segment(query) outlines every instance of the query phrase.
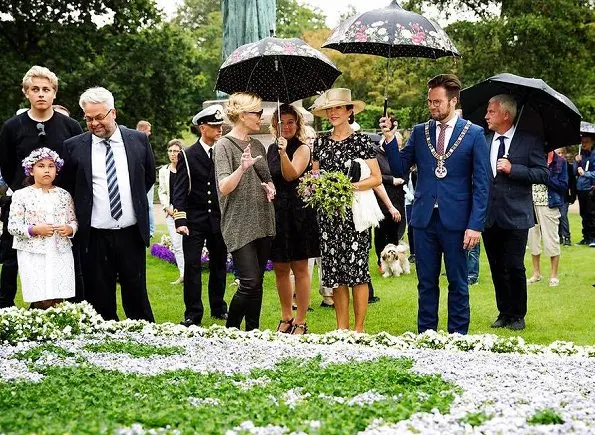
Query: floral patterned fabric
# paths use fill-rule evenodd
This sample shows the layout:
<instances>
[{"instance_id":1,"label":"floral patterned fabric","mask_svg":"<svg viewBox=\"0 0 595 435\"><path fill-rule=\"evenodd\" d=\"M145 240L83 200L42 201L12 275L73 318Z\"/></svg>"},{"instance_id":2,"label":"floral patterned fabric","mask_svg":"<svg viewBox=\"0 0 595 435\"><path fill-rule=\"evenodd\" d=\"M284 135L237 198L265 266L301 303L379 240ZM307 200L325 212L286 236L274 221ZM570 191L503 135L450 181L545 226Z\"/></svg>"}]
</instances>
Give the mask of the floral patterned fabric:
<instances>
[{"instance_id":1,"label":"floral patterned fabric","mask_svg":"<svg viewBox=\"0 0 595 435\"><path fill-rule=\"evenodd\" d=\"M8 230L14 237L13 249L43 254L50 251L70 252L72 244L69 238L62 237L56 234L51 237L30 237L28 230L29 226L44 223L59 225L67 224L73 227L75 233L78 227L75 215L73 200L69 193L63 189L56 187L48 191L31 186L15 191L11 202Z\"/></svg>"},{"instance_id":2,"label":"floral patterned fabric","mask_svg":"<svg viewBox=\"0 0 595 435\"><path fill-rule=\"evenodd\" d=\"M358 14L344 22L335 29L322 48L333 48L345 53L364 53L388 57L422 57L437 58L443 56L459 56L457 49L442 28L435 22L416 13L404 10L395 3L386 8L377 9Z\"/></svg>"},{"instance_id":3,"label":"floral patterned fabric","mask_svg":"<svg viewBox=\"0 0 595 435\"><path fill-rule=\"evenodd\" d=\"M322 259L322 282L324 287L335 288L341 285L347 285L351 287L357 284L370 283L370 277L368 263L371 238L369 229L361 232L355 230L352 211L349 207L344 221L337 219L331 220L323 216L318 216L320 231L320 240ZM346 162L359 158L366 160L375 158L376 153L368 136L356 133L341 141L333 141L329 135L320 136L314 143L313 160L318 161L320 170L327 171L339 171L347 174Z\"/></svg>"},{"instance_id":4,"label":"floral patterned fabric","mask_svg":"<svg viewBox=\"0 0 595 435\"><path fill-rule=\"evenodd\" d=\"M14 235L13 248L17 249L17 253L23 298L25 302L30 303L44 300L69 298L75 296L75 284L74 263L70 239L54 233L51 237L30 237L28 230L30 225L45 223L59 225L66 224L72 226L75 233L78 227L75 214L73 201L69 193L58 187L53 188L47 191L31 186L13 192L8 225L9 232Z\"/></svg>"},{"instance_id":5,"label":"floral patterned fabric","mask_svg":"<svg viewBox=\"0 0 595 435\"><path fill-rule=\"evenodd\" d=\"M532 184L532 192L533 202L535 206L548 206L548 189L546 185L542 184Z\"/></svg>"},{"instance_id":6,"label":"floral patterned fabric","mask_svg":"<svg viewBox=\"0 0 595 435\"><path fill-rule=\"evenodd\" d=\"M217 78L216 89L231 94L235 92L253 92L266 101L292 102L329 89L341 73L327 57L298 38L286 39L268 37L253 43L246 44L236 49L226 60L221 67Z\"/></svg>"}]
</instances>

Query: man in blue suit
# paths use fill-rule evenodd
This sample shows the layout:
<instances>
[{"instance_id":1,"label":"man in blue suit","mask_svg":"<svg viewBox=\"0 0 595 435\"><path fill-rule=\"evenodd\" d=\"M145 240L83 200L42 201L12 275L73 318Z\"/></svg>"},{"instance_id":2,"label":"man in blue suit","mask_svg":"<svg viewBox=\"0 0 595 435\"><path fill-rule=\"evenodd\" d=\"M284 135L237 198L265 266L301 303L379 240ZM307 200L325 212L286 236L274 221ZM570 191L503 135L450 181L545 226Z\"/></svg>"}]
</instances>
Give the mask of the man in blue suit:
<instances>
[{"instance_id":1,"label":"man in blue suit","mask_svg":"<svg viewBox=\"0 0 595 435\"><path fill-rule=\"evenodd\" d=\"M490 186L488 149L482 128L458 117L455 111L459 98L461 82L455 75L443 74L432 78L428 83L428 106L432 120L414 127L406 147L399 152L394 135L394 128L383 118L381 124L386 143L385 150L394 177L403 177L412 165L417 164L418 178L414 199L410 224L414 231L418 284L418 332L438 328L439 280L443 253L448 281L448 332L467 334L470 318L466 250L472 248L478 243L484 227Z\"/></svg>"},{"instance_id":2,"label":"man in blue suit","mask_svg":"<svg viewBox=\"0 0 595 435\"><path fill-rule=\"evenodd\" d=\"M529 229L536 224L532 198L532 184L547 184L549 173L546 164L543 140L531 134L516 129L514 124L517 112L517 104L514 98L507 94L501 94L490 98L485 118L491 133L485 138L490 146L491 185L486 226L483 236L485 249L490 266L499 314L491 326L495 328L507 327L514 330L525 330L525 316L527 312L527 286L524 259Z\"/></svg>"}]
</instances>

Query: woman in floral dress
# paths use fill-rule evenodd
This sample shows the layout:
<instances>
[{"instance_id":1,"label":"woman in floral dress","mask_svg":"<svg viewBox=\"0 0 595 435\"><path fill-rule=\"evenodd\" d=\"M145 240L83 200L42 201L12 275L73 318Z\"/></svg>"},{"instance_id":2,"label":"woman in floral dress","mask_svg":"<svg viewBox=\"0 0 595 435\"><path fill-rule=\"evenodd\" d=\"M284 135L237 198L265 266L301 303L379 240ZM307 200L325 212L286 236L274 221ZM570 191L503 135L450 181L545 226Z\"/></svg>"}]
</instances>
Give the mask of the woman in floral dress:
<instances>
[{"instance_id":1,"label":"woman in floral dress","mask_svg":"<svg viewBox=\"0 0 595 435\"><path fill-rule=\"evenodd\" d=\"M359 232L355 229L352 212L349 208L345 220L329 220L325 215L319 215L321 253L322 251L322 277L324 286L332 288L338 329L349 329L349 287L353 288L353 300L355 319L354 330L363 333L368 301L368 285L370 281L368 262L371 243L370 231L366 230ZM313 114L328 119L333 128L332 133L318 137L314 145L313 160L313 170L348 172L347 163L356 159L363 159L370 168L372 174L367 179L353 183L354 190L361 191L371 189L381 183L381 177L373 146L368 136L354 132L350 125L353 121L354 114L361 112L366 105L361 101L351 99L351 91L342 87L329 90L317 99Z\"/></svg>"}]
</instances>

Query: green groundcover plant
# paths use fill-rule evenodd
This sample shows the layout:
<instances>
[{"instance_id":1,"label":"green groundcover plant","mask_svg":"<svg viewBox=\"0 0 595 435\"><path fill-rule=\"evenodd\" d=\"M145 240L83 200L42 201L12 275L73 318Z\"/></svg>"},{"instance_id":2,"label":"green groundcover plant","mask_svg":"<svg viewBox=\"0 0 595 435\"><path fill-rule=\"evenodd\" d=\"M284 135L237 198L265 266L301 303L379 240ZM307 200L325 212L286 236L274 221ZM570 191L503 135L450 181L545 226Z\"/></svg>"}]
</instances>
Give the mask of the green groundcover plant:
<instances>
[{"instance_id":1,"label":"green groundcover plant","mask_svg":"<svg viewBox=\"0 0 595 435\"><path fill-rule=\"evenodd\" d=\"M11 308L0 311L0 433L159 433L274 434L439 433L509 433L541 431L590 433L595 427L595 417L587 410L595 407L595 383L590 376L595 368L595 347L556 342L546 346L526 344L520 337L498 337L494 335L462 335L431 332L393 336L384 332L373 335L342 331L296 337L267 331L244 332L219 326L205 328L131 321L103 321L88 304L63 304L45 311Z\"/></svg>"},{"instance_id":2,"label":"green groundcover plant","mask_svg":"<svg viewBox=\"0 0 595 435\"><path fill-rule=\"evenodd\" d=\"M249 420L258 426L281 425L293 431L311 431L312 427L324 428L323 433L334 434L357 433L378 417L390 423L407 418L415 412L429 412L434 409L447 413L456 389L436 376L421 376L410 372L412 361L405 359L386 358L356 363L323 365L319 357L308 361L292 360L281 361L271 370L255 370L247 375L202 374L189 371L176 371L154 376L133 375L98 369L83 363L75 367L45 367L39 371L46 376L39 383L17 382L0 384L3 393L0 399L0 431L25 433L36 432L54 433L67 432L87 433L112 432L119 428L139 424L146 428L163 428L178 429L183 433L222 433ZM33 410L37 418L30 418Z\"/></svg>"}]
</instances>

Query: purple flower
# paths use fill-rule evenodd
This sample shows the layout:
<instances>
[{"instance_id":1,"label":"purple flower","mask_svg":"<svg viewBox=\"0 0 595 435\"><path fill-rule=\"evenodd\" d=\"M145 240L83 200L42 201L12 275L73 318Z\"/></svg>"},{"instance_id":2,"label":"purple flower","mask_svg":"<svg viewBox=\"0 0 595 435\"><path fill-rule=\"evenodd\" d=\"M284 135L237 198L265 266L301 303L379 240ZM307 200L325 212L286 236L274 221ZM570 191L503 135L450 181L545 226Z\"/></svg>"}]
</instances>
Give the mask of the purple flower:
<instances>
[{"instance_id":1,"label":"purple flower","mask_svg":"<svg viewBox=\"0 0 595 435\"><path fill-rule=\"evenodd\" d=\"M160 244L155 243L151 247L151 255L175 265L176 265L175 255L168 247ZM201 257L201 262L203 267L208 267L209 259L208 251L204 247ZM234 270L233 260L231 255L229 253L226 262L226 269L227 273L232 273ZM268 259L265 269L267 271L271 271L273 268L272 261Z\"/></svg>"},{"instance_id":2,"label":"purple flower","mask_svg":"<svg viewBox=\"0 0 595 435\"><path fill-rule=\"evenodd\" d=\"M154 256L170 263L176 265L175 255L172 251L165 246L158 244L152 244L150 253Z\"/></svg>"}]
</instances>

